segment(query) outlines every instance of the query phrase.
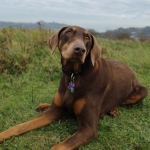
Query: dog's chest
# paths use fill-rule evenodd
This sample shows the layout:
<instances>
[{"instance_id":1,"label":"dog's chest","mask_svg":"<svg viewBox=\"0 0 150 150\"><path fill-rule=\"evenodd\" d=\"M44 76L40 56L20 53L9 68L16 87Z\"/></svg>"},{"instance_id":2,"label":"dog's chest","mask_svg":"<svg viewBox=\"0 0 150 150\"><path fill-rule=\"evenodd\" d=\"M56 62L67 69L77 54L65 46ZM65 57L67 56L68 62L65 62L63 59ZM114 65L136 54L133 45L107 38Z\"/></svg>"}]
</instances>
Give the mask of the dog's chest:
<instances>
[{"instance_id":1,"label":"dog's chest","mask_svg":"<svg viewBox=\"0 0 150 150\"><path fill-rule=\"evenodd\" d=\"M65 108L70 114L74 114L74 110L73 107L75 100L75 93L70 93L72 92L68 89L65 94L63 99L63 103Z\"/></svg>"},{"instance_id":2,"label":"dog's chest","mask_svg":"<svg viewBox=\"0 0 150 150\"><path fill-rule=\"evenodd\" d=\"M72 82L70 77L68 77L64 79L65 83L64 85L63 83L63 93L62 91L63 95L63 103L65 108L69 113L74 114L74 106L75 102L83 98L87 97L87 91L90 91L88 83L88 80L86 76L84 76L84 77L79 75L75 77L73 84L74 84L73 91L72 91L70 83Z\"/></svg>"}]
</instances>

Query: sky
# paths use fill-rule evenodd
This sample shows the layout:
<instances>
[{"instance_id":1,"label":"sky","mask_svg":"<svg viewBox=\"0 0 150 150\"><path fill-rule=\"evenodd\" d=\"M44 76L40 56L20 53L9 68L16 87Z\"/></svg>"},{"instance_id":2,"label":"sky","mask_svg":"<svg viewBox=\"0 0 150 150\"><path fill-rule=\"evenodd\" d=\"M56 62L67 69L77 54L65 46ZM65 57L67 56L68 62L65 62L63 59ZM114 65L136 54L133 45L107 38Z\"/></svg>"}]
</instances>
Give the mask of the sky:
<instances>
[{"instance_id":1,"label":"sky","mask_svg":"<svg viewBox=\"0 0 150 150\"><path fill-rule=\"evenodd\" d=\"M83 27L89 29L93 29L97 31L103 32L103 31L116 29L120 27L126 28L129 27L143 27L150 26L150 0L0 0L0 21L13 22L27 22L34 23L39 21L52 22L64 23L70 25L75 25Z\"/></svg>"}]
</instances>

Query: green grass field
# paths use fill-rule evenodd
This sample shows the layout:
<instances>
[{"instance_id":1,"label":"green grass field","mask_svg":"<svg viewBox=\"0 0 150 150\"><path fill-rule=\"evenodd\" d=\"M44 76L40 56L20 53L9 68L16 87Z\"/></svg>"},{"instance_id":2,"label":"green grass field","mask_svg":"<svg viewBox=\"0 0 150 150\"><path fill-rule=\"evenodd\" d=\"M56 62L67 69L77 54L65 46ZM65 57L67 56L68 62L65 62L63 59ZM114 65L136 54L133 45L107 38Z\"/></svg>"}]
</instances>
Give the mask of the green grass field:
<instances>
[{"instance_id":1,"label":"green grass field","mask_svg":"<svg viewBox=\"0 0 150 150\"><path fill-rule=\"evenodd\" d=\"M45 30L41 28L37 30L14 29L10 27L5 29L0 29L0 133L10 127L31 119L40 114L41 113L34 110L39 103L51 103L54 95L57 90L62 72L61 71L60 59L58 51L51 55L47 43L48 37L54 33L52 30ZM142 105L135 105L131 107L120 107L118 116L114 118L106 115L104 118L99 120L99 137L86 145L78 149L83 150L150 150L150 96L147 96L144 100ZM97 41L102 51L102 57L121 61L132 67L137 74L141 83L150 89L150 42L126 41L116 41L98 38ZM66 117L62 120L53 123L48 126L29 132L17 137L13 137L0 144L0 150L49 150L54 145L72 135L77 130L78 126L75 119Z\"/></svg>"}]
</instances>

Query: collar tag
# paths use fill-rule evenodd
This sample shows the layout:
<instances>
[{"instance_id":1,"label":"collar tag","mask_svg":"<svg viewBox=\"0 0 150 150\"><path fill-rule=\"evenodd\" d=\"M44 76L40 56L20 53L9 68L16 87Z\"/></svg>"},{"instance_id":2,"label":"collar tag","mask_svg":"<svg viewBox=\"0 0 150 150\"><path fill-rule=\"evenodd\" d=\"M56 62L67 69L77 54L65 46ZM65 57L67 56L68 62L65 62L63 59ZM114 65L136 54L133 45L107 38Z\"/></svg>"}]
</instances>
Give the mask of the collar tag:
<instances>
[{"instance_id":1,"label":"collar tag","mask_svg":"<svg viewBox=\"0 0 150 150\"><path fill-rule=\"evenodd\" d=\"M73 72L71 75L71 81L68 86L68 87L71 91L71 93L74 93L75 83L74 82L75 76Z\"/></svg>"}]
</instances>

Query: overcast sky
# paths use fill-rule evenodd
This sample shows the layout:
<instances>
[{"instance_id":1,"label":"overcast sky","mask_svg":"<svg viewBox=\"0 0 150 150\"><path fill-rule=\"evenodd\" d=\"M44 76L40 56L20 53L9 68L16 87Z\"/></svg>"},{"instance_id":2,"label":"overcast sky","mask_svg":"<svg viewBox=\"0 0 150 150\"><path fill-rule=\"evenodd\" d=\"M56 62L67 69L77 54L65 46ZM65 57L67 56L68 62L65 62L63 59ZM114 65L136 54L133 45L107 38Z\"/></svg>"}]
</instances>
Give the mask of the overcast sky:
<instances>
[{"instance_id":1,"label":"overcast sky","mask_svg":"<svg viewBox=\"0 0 150 150\"><path fill-rule=\"evenodd\" d=\"M150 0L0 0L0 21L26 22L36 22L40 21L51 22L65 23L71 25L76 25L81 26L87 28L94 29L98 31L104 31L112 29L115 29L119 27L141 27L150 26Z\"/></svg>"}]
</instances>

